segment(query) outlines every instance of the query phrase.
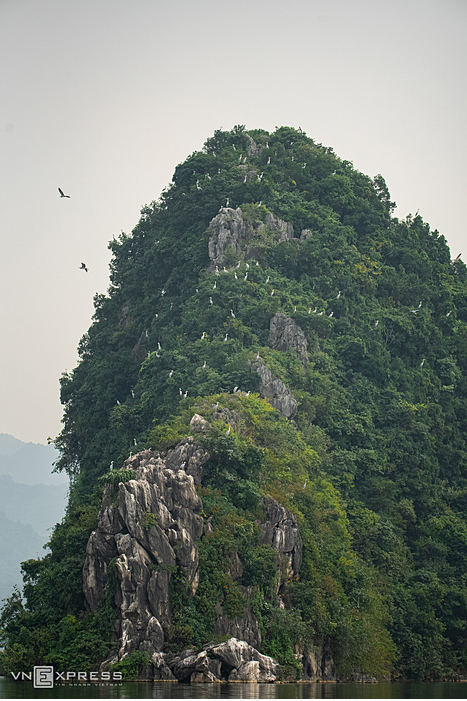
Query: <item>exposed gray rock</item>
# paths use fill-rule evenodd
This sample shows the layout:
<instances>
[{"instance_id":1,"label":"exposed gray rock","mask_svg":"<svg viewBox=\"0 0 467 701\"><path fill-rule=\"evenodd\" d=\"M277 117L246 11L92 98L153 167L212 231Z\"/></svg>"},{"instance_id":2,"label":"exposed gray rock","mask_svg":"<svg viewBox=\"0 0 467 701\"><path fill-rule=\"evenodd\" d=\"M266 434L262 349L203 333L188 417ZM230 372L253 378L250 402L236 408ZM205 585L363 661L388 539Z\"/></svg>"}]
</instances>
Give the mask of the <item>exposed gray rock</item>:
<instances>
[{"instance_id":1,"label":"exposed gray rock","mask_svg":"<svg viewBox=\"0 0 467 701\"><path fill-rule=\"evenodd\" d=\"M250 661L244 663L237 669L233 669L228 679L229 682L258 682L260 674L260 665L258 661Z\"/></svg>"},{"instance_id":2,"label":"exposed gray rock","mask_svg":"<svg viewBox=\"0 0 467 701\"><path fill-rule=\"evenodd\" d=\"M226 252L230 249L248 258L255 258L255 247L249 247L248 243L261 235L261 231L266 227L275 234L276 242L280 243L293 238L294 234L293 226L268 212L265 223L258 219L257 221L244 220L241 208L234 209L226 207L222 207L217 215L210 222L209 227L212 231L208 245L208 250L211 263L209 270L224 265Z\"/></svg>"},{"instance_id":3,"label":"exposed gray rock","mask_svg":"<svg viewBox=\"0 0 467 701\"><path fill-rule=\"evenodd\" d=\"M176 678L181 681L190 680L192 673L203 673L205 674L209 672L209 658L206 650L199 653L186 656L181 656L176 658L171 662L169 663L171 670Z\"/></svg>"},{"instance_id":4,"label":"exposed gray rock","mask_svg":"<svg viewBox=\"0 0 467 701\"><path fill-rule=\"evenodd\" d=\"M176 681L176 678L166 663L166 656L164 653L156 652L151 655L152 662L153 668L153 677L154 681Z\"/></svg>"},{"instance_id":5,"label":"exposed gray rock","mask_svg":"<svg viewBox=\"0 0 467 701\"><path fill-rule=\"evenodd\" d=\"M91 611L95 611L104 592L108 564L112 558L116 556L117 552L113 535L106 534L100 530L97 530L92 532L88 542L86 552L87 554L83 571L83 579L86 583L87 592L86 595L88 604Z\"/></svg>"},{"instance_id":6,"label":"exposed gray rock","mask_svg":"<svg viewBox=\"0 0 467 701\"><path fill-rule=\"evenodd\" d=\"M235 638L232 638L227 641L218 645L211 645L206 648L213 656L219 658L229 673L228 681L255 681L272 682L276 681L281 672L281 668L274 659L261 653L243 640L239 640ZM244 679L236 678L237 676L250 675L254 675L255 679ZM245 667L246 663L256 662L256 665ZM236 669L236 673L232 679L232 672Z\"/></svg>"},{"instance_id":7,"label":"exposed gray rock","mask_svg":"<svg viewBox=\"0 0 467 701\"><path fill-rule=\"evenodd\" d=\"M240 245L242 240L246 238L246 227L242 216L242 212L240 208L235 209L223 207L217 215L210 222L209 227L213 232L209 239L208 248L209 256L213 265L223 265L225 252L230 248L236 251L240 251Z\"/></svg>"},{"instance_id":8,"label":"exposed gray rock","mask_svg":"<svg viewBox=\"0 0 467 701\"><path fill-rule=\"evenodd\" d=\"M240 559L237 552L235 552L232 557L231 565L228 572L234 582L241 579L244 569Z\"/></svg>"},{"instance_id":9,"label":"exposed gray rock","mask_svg":"<svg viewBox=\"0 0 467 701\"><path fill-rule=\"evenodd\" d=\"M223 421L226 423L231 425L234 430L238 430L241 420L239 414L235 411L224 408L220 408L213 414L212 419L214 421Z\"/></svg>"},{"instance_id":10,"label":"exposed gray rock","mask_svg":"<svg viewBox=\"0 0 467 701\"><path fill-rule=\"evenodd\" d=\"M194 414L190 422L191 430L194 432L203 432L209 428L209 422L204 419L203 417L198 414Z\"/></svg>"},{"instance_id":11,"label":"exposed gray rock","mask_svg":"<svg viewBox=\"0 0 467 701\"><path fill-rule=\"evenodd\" d=\"M300 240L301 241L303 241L313 237L313 233L311 229L310 229L304 229L301 231Z\"/></svg>"},{"instance_id":12,"label":"exposed gray rock","mask_svg":"<svg viewBox=\"0 0 467 701\"><path fill-rule=\"evenodd\" d=\"M223 612L220 602L217 607L217 612L218 616L215 624L214 635L221 636L230 636L244 641L253 647L260 648L262 640L261 631L257 617L253 612L251 602L254 592L253 587L238 586L245 599L245 611L243 617L236 616L232 618L228 618Z\"/></svg>"},{"instance_id":13,"label":"exposed gray rock","mask_svg":"<svg viewBox=\"0 0 467 701\"><path fill-rule=\"evenodd\" d=\"M250 135L246 134L247 140L247 151L249 156L253 156L257 154L261 153L262 149L263 148L261 144L256 144L256 143Z\"/></svg>"},{"instance_id":14,"label":"exposed gray rock","mask_svg":"<svg viewBox=\"0 0 467 701\"><path fill-rule=\"evenodd\" d=\"M262 379L259 388L260 395L265 399L286 418L293 420L297 414L298 404L291 392L281 380L275 377L261 359L252 363L252 369L257 371Z\"/></svg>"},{"instance_id":15,"label":"exposed gray rock","mask_svg":"<svg viewBox=\"0 0 467 701\"><path fill-rule=\"evenodd\" d=\"M200 514L202 503L195 490L195 478L186 472L191 469L201 482L202 467L209 457L207 451L190 438L184 439L163 461L158 453L146 450L129 459L124 466L136 469L136 479L118 485L118 494L112 485L107 485L98 521L98 527L89 538L83 574L83 589L89 610L95 611L105 590L109 562L114 559L117 572L115 599L118 608L117 633L119 640L119 660L134 649L151 653L162 651L165 641L164 627L170 626L169 582L171 570L176 564L183 569L194 594L198 584L198 553L195 542L203 533L203 520Z\"/></svg>"},{"instance_id":16,"label":"exposed gray rock","mask_svg":"<svg viewBox=\"0 0 467 701\"><path fill-rule=\"evenodd\" d=\"M137 360L137 362L141 363L147 355L145 345L146 336L146 332L144 330L140 336L137 342L133 348L131 352L133 357Z\"/></svg>"},{"instance_id":17,"label":"exposed gray rock","mask_svg":"<svg viewBox=\"0 0 467 701\"><path fill-rule=\"evenodd\" d=\"M284 221L279 218L274 216L271 212L268 212L266 219L266 224L271 230L276 232L279 234L278 241L279 243L284 242L293 238L294 236L294 232L293 225Z\"/></svg>"},{"instance_id":18,"label":"exposed gray rock","mask_svg":"<svg viewBox=\"0 0 467 701\"><path fill-rule=\"evenodd\" d=\"M302 560L302 551L303 545L299 530L299 525L295 516L281 505L274 499L265 499L266 512L267 520L261 526L261 542L271 547L277 551L281 557L280 562L281 570L286 573L286 579L290 579L299 573Z\"/></svg>"},{"instance_id":19,"label":"exposed gray rock","mask_svg":"<svg viewBox=\"0 0 467 701\"><path fill-rule=\"evenodd\" d=\"M303 331L295 321L283 313L277 312L270 322L269 343L274 350L285 351L295 349L297 352L302 364L306 365L308 361L307 347L307 343L305 335Z\"/></svg>"},{"instance_id":20,"label":"exposed gray rock","mask_svg":"<svg viewBox=\"0 0 467 701\"><path fill-rule=\"evenodd\" d=\"M173 469L179 467L184 470L188 475L193 477L194 485L200 485L202 479L203 467L209 458L208 452L197 443L191 435L181 441L168 455L166 461L167 467ZM203 429L209 426L208 422L201 418L204 422ZM199 497L195 497L200 502ZM200 504L196 508L201 508ZM189 505L188 508L193 508Z\"/></svg>"}]
</instances>

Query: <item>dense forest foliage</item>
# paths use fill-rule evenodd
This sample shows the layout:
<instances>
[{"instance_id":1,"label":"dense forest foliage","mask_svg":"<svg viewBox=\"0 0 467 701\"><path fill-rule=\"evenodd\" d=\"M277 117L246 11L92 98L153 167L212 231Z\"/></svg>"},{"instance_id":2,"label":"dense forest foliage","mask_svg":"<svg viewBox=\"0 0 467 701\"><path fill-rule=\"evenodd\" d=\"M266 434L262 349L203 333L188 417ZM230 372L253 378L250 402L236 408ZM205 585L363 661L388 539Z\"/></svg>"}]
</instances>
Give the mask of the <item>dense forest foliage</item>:
<instances>
[{"instance_id":1,"label":"dense forest foliage","mask_svg":"<svg viewBox=\"0 0 467 701\"><path fill-rule=\"evenodd\" d=\"M175 170L173 181L157 201L145 207L134 230L112 241L111 285L107 295L96 295L94 322L79 344L80 364L60 379L65 426L55 443L62 453L56 468L68 472L72 483L67 516L53 531L50 555L24 563L24 602L17 591L5 604L2 616L3 670L18 670L44 661L63 667L96 663L110 650L114 604L109 593L96 614L85 616L81 574L87 540L95 523L110 462L119 468L130 453L149 447L164 451L189 433L189 421L195 410L208 418L214 401L239 413L242 422L227 437L224 425L213 425L207 438L212 455L201 492L206 517L213 516L214 537L200 545L201 579L197 596L189 598L177 573L173 573L173 645L202 645L211 636L216 598L222 588L229 590L233 616L243 608L240 594L224 576L222 558L234 545L248 563L244 578L257 589L256 608L264 638L262 651L293 667L292 646L300 640L329 641L339 674L386 674L421 679L454 676L467 668L467 453L465 443L467 416L467 285L465 264L452 259L445 239L418 215L398 220L383 177L368 177L299 130L283 127L273 133L236 127L230 132L219 131ZM269 551L260 545L254 526L262 494L270 494L298 516L304 545L304 560L298 580L289 585L285 609L272 606L269 591L274 574ZM269 212L293 225L296 237L279 244L264 226L251 259L233 249L227 252L226 270L217 275L208 256L209 223L225 205L240 207L245 221L264 223ZM288 422L258 396L259 377L250 363L259 352L269 369L290 388L299 405L295 423ZM294 349L283 353L268 347L270 319L279 311L292 318L306 334L309 362L304 366ZM237 385L245 394L232 394Z\"/></svg>"}]
</instances>

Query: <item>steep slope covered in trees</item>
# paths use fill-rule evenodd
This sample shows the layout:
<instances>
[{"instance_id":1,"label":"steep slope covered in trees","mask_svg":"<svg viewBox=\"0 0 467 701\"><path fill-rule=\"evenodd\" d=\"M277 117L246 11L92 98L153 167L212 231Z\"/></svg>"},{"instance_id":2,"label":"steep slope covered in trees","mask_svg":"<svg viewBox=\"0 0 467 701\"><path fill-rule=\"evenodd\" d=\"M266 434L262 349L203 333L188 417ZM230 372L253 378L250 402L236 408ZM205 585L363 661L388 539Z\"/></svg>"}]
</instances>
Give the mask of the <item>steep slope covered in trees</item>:
<instances>
[{"instance_id":1,"label":"steep slope covered in trees","mask_svg":"<svg viewBox=\"0 0 467 701\"><path fill-rule=\"evenodd\" d=\"M174 644L202 645L212 633L212 607L220 592L208 586L214 575L210 570L230 533L231 549L252 552L261 566L251 566L249 583L257 588L256 614L263 624L263 651L293 666L293 645L314 631L310 643L330 644L339 674L381 674L392 669L410 679L454 675L467 667L466 398L467 330L466 271L462 261L452 262L445 239L418 216L398 220L392 216L394 205L381 175L371 180L299 130L279 128L272 134L242 128L217 133L175 170L173 181L157 202L145 207L134 231L112 242L111 286L107 296L96 296L94 322L79 345L80 364L61 378L64 428L55 444L62 450L58 468L69 473L73 484L67 518L52 534L50 556L25 563L25 608L17 595L9 601L2 618L7 643L3 664L6 669L39 660L68 665L84 659L94 663L113 646L109 630L115 617L111 592L94 615L82 615L84 602L80 583L88 534L93 529L110 463L119 468L130 453L147 448L165 450L189 433L192 415L217 403L227 409L232 403L243 420L227 434L228 422L214 423L208 440L212 455L201 490L206 518L213 516L215 537L201 547L201 594L184 600L183 584L173 575ZM287 586L286 609L279 607L270 589L273 571L251 525L262 517L260 497L268 493L298 516L305 551L299 578ZM257 394L265 394L257 363L265 364L276 380L281 380L298 404L292 422L280 417ZM291 320L303 331L307 352L271 341L270 324L278 313ZM93 640L95 660L84 657Z\"/></svg>"}]
</instances>

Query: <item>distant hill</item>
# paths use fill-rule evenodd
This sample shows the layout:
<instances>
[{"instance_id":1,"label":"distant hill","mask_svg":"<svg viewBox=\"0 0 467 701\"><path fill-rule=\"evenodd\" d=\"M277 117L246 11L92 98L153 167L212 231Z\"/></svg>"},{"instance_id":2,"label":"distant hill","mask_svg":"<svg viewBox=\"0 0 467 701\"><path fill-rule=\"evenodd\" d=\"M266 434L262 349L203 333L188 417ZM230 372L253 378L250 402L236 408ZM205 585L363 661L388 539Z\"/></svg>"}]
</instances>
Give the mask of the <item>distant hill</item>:
<instances>
[{"instance_id":1,"label":"distant hill","mask_svg":"<svg viewBox=\"0 0 467 701\"><path fill-rule=\"evenodd\" d=\"M24 560L43 555L43 547L50 537L51 529L63 518L69 481L65 475L52 473L53 462L59 454L53 446L24 442L8 434L1 433L0 440L0 600L11 595L14 584L21 589L22 583L20 564Z\"/></svg>"},{"instance_id":2,"label":"distant hill","mask_svg":"<svg viewBox=\"0 0 467 701\"><path fill-rule=\"evenodd\" d=\"M20 563L26 559L41 557L45 554L43 550L44 539L30 526L8 518L0 506L0 556L1 560L0 577L0 601L11 595L14 585L21 587L21 580Z\"/></svg>"},{"instance_id":3,"label":"distant hill","mask_svg":"<svg viewBox=\"0 0 467 701\"><path fill-rule=\"evenodd\" d=\"M0 475L9 475L17 482L30 485L37 484L55 485L67 483L67 477L62 474L52 473L53 463L58 458L58 451L51 445L36 444L31 442L27 443L19 440L8 434L0 434Z\"/></svg>"},{"instance_id":4,"label":"distant hill","mask_svg":"<svg viewBox=\"0 0 467 701\"><path fill-rule=\"evenodd\" d=\"M67 484L51 485L38 484L34 485L21 484L13 481L10 475L0 475L0 512L4 512L9 519L31 525L41 538L48 538L50 534L48 530L62 519L66 503L65 500L68 488Z\"/></svg>"}]
</instances>

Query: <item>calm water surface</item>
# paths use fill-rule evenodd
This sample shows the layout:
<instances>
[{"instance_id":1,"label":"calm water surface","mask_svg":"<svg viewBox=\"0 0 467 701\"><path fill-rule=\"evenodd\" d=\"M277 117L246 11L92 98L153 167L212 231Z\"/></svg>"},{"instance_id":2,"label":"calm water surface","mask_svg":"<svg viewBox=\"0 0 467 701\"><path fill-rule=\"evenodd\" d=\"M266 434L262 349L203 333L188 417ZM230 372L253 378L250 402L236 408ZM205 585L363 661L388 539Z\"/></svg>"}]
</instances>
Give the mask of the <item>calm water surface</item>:
<instances>
[{"instance_id":1,"label":"calm water surface","mask_svg":"<svg viewBox=\"0 0 467 701\"><path fill-rule=\"evenodd\" d=\"M296 684L249 684L245 683L221 684L197 684L189 685L174 683L123 683L108 685L69 685L57 686L52 689L34 689L31 682L16 682L0 676L0 699L66 699L70 698L89 699L272 699L395 699L399 698L422 699L467 699L467 683L416 683L342 684L329 683L315 684L308 683Z\"/></svg>"}]
</instances>

